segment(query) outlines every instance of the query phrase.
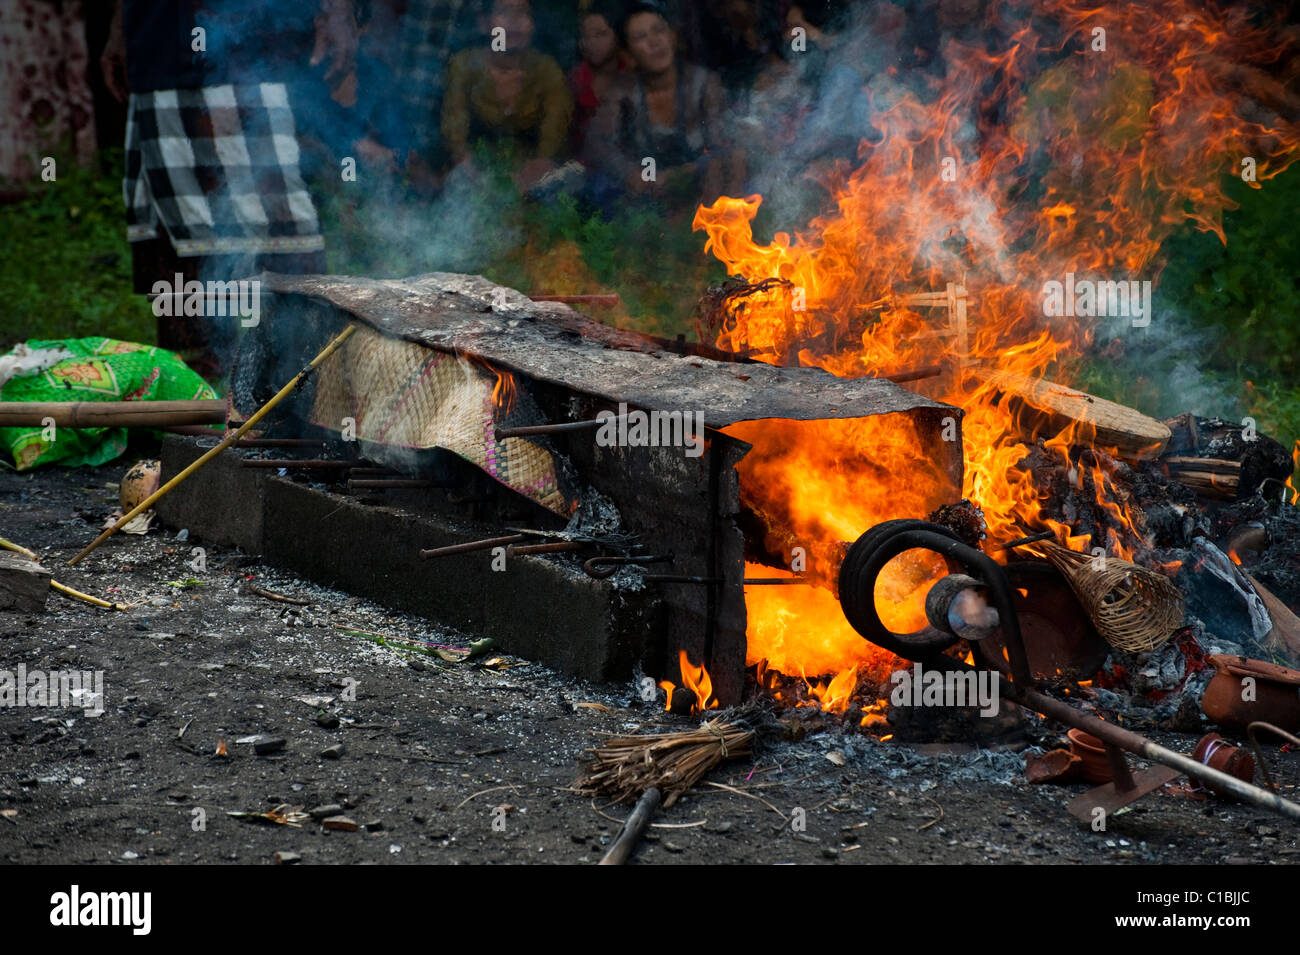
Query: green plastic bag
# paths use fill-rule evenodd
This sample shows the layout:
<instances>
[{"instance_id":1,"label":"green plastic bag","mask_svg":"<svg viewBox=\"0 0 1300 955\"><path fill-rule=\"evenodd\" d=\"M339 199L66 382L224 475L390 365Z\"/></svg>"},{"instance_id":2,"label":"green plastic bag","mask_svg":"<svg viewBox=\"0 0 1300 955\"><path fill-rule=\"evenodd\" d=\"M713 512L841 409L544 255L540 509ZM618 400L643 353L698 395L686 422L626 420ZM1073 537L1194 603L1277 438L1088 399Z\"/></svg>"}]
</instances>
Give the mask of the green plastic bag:
<instances>
[{"instance_id":1,"label":"green plastic bag","mask_svg":"<svg viewBox=\"0 0 1300 955\"><path fill-rule=\"evenodd\" d=\"M27 341L26 346L33 351L63 347L72 355L49 368L11 378L0 387L0 401L19 402L165 400L211 399L217 397L212 388L174 353L151 346L99 337L51 341ZM67 428L47 429L37 426L0 428L0 446L8 450L18 471L56 462L69 467L103 464L124 453L127 445L127 428Z\"/></svg>"}]
</instances>

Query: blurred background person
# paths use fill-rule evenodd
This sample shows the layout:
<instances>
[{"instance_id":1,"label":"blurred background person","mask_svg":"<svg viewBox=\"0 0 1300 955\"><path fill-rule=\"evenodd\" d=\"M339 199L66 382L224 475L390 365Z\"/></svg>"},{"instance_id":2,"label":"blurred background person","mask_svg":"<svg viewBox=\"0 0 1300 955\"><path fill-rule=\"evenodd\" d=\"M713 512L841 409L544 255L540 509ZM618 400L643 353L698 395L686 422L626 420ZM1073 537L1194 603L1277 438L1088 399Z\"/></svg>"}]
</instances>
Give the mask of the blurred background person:
<instances>
[{"instance_id":1,"label":"blurred background person","mask_svg":"<svg viewBox=\"0 0 1300 955\"><path fill-rule=\"evenodd\" d=\"M593 4L579 15L579 30L578 47L580 61L568 75L574 104L572 147L575 154L581 154L584 136L591 120L618 77L630 69L633 63L621 46L617 28L620 20L620 8L612 1Z\"/></svg>"},{"instance_id":2,"label":"blurred background person","mask_svg":"<svg viewBox=\"0 0 1300 955\"><path fill-rule=\"evenodd\" d=\"M591 123L586 140L588 163L601 169L630 194L654 198L670 206L680 207L702 201L709 202L725 192L739 190L744 180L744 153L732 146L727 132L725 95L718 75L695 65L678 61L676 32L665 9L655 2L631 3L619 27L622 40L636 68L616 82Z\"/></svg>"},{"instance_id":3,"label":"blurred background person","mask_svg":"<svg viewBox=\"0 0 1300 955\"><path fill-rule=\"evenodd\" d=\"M520 191L527 191L553 169L568 140L573 104L566 80L554 58L531 48L535 26L529 0L495 0L480 23L482 37L480 45L457 53L449 64L442 116L442 132L451 163L473 170L475 148L486 149L486 156L509 171Z\"/></svg>"},{"instance_id":4,"label":"blurred background person","mask_svg":"<svg viewBox=\"0 0 1300 955\"><path fill-rule=\"evenodd\" d=\"M39 179L42 158L51 155L88 165L96 150L93 97L87 78L88 53L82 3L77 0L8 0L0 5L0 184L24 182Z\"/></svg>"},{"instance_id":5,"label":"blurred background person","mask_svg":"<svg viewBox=\"0 0 1300 955\"><path fill-rule=\"evenodd\" d=\"M273 5L249 0L119 0L101 63L111 90L123 62L128 96L124 189L135 292L150 293L158 281L225 281L248 277L261 271L324 272L324 243L317 212L302 175L295 108L304 101L303 88L322 76L301 81L306 63L320 68L333 100L344 108L355 104L357 24L350 0L288 0ZM179 352L204 376L214 380L227 370L237 336L235 320L159 316L158 345Z\"/></svg>"}]
</instances>

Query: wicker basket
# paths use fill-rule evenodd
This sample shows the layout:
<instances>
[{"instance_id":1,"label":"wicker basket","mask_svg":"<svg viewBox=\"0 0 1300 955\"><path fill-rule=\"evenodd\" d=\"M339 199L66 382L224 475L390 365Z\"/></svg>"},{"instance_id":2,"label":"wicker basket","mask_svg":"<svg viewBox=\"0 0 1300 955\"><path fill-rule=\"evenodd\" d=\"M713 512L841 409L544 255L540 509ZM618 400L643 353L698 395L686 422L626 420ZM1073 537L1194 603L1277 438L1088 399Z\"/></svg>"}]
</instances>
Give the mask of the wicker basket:
<instances>
[{"instance_id":1,"label":"wicker basket","mask_svg":"<svg viewBox=\"0 0 1300 955\"><path fill-rule=\"evenodd\" d=\"M1183 595L1166 576L1124 560L1107 557L1102 558L1070 550L1052 541L1043 545L1047 557L1063 574L1081 602L1099 633L1115 649L1129 653L1149 652L1164 644L1182 624L1184 615Z\"/></svg>"}]
</instances>

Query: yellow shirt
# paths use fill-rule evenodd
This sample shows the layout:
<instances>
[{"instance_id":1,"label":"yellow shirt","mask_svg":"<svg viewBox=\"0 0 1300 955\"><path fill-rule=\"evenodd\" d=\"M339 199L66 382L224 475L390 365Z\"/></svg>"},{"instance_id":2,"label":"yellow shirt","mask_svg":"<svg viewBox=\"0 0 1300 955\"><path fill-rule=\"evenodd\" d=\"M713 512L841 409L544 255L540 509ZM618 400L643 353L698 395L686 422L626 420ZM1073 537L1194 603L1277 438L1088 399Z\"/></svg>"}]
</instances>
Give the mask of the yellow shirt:
<instances>
[{"instance_id":1,"label":"yellow shirt","mask_svg":"<svg viewBox=\"0 0 1300 955\"><path fill-rule=\"evenodd\" d=\"M498 81L500 74L491 58L500 56L504 65L506 55L478 48L458 52L449 63L446 90L442 113L442 129L445 142L454 160L458 161L466 156L471 141L480 137L518 140L531 157L552 158L559 152L567 138L574 105L564 76L554 58L531 49L523 50L514 62L522 74L513 102L503 102Z\"/></svg>"}]
</instances>

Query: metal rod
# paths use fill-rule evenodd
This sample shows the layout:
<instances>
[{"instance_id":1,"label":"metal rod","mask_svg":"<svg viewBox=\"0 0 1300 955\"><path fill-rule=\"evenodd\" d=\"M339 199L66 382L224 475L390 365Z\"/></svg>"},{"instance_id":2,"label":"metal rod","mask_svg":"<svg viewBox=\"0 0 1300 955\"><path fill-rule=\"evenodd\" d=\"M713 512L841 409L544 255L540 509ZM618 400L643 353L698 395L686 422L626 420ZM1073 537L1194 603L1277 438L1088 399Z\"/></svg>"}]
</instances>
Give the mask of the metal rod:
<instances>
[{"instance_id":1,"label":"metal rod","mask_svg":"<svg viewBox=\"0 0 1300 955\"><path fill-rule=\"evenodd\" d=\"M1272 778L1268 762L1262 748L1259 744L1256 735L1259 730L1269 731L1286 739L1296 745L1300 745L1300 738L1291 734L1272 724L1261 721L1254 721L1247 726L1247 738L1257 757L1261 774L1269 790L1275 793L1277 788Z\"/></svg>"},{"instance_id":2,"label":"metal rod","mask_svg":"<svg viewBox=\"0 0 1300 955\"><path fill-rule=\"evenodd\" d=\"M1015 539L1002 544L998 545L1000 549L1009 550L1025 545L1044 541L1055 537L1055 532L1051 531L1044 531L1035 534Z\"/></svg>"},{"instance_id":3,"label":"metal rod","mask_svg":"<svg viewBox=\"0 0 1300 955\"><path fill-rule=\"evenodd\" d=\"M205 437L209 437L218 434L213 427L202 425L168 425L170 426L160 427L156 429L165 432L184 436ZM214 422L215 425L220 422Z\"/></svg>"},{"instance_id":4,"label":"metal rod","mask_svg":"<svg viewBox=\"0 0 1300 955\"><path fill-rule=\"evenodd\" d=\"M660 583L685 583L719 585L727 582L725 578L684 575L660 574L646 574L642 579L647 582ZM775 585L813 585L812 581L800 578L744 578L740 581L744 586Z\"/></svg>"},{"instance_id":5,"label":"metal rod","mask_svg":"<svg viewBox=\"0 0 1300 955\"><path fill-rule=\"evenodd\" d=\"M281 459L248 458L240 460L240 466L248 468L293 468L316 469L354 469L354 462L348 461L320 459Z\"/></svg>"},{"instance_id":6,"label":"metal rod","mask_svg":"<svg viewBox=\"0 0 1300 955\"><path fill-rule=\"evenodd\" d=\"M572 552L582 549L586 544L576 541L561 541L549 543L507 547L507 556L522 556Z\"/></svg>"},{"instance_id":7,"label":"metal rod","mask_svg":"<svg viewBox=\"0 0 1300 955\"><path fill-rule=\"evenodd\" d=\"M326 446L326 442L319 439L281 438L242 438L233 445L238 448L278 448L285 447L322 448Z\"/></svg>"},{"instance_id":8,"label":"metal rod","mask_svg":"<svg viewBox=\"0 0 1300 955\"><path fill-rule=\"evenodd\" d=\"M555 302L567 304L581 304L605 307L616 307L620 302L620 296L616 294L578 294L574 295L539 295L529 296L533 302Z\"/></svg>"},{"instance_id":9,"label":"metal rod","mask_svg":"<svg viewBox=\"0 0 1300 955\"><path fill-rule=\"evenodd\" d=\"M495 429L495 436L498 441L513 437L520 437L583 430L595 428L606 423L607 419L593 419L573 422L550 423L546 424Z\"/></svg>"},{"instance_id":10,"label":"metal rod","mask_svg":"<svg viewBox=\"0 0 1300 955\"><path fill-rule=\"evenodd\" d=\"M111 527L104 531L89 545L78 554L68 561L69 565L75 565L139 514L151 507L159 499L240 438L287 396L295 390L317 366L330 357L359 327L355 324L350 324L328 344L311 362L306 368L299 372L256 412L241 425L237 431L231 433L217 446L206 452L151 495L125 514Z\"/></svg>"},{"instance_id":11,"label":"metal rod","mask_svg":"<svg viewBox=\"0 0 1300 955\"><path fill-rule=\"evenodd\" d=\"M1009 698L1053 719L1088 732L1102 740L1149 760L1163 764L1227 792L1241 800L1261 808L1270 809L1300 822L1300 806L1277 795L1154 743L1140 735L1080 711L1069 705L1028 687L1019 687L999 674L1002 692Z\"/></svg>"},{"instance_id":12,"label":"metal rod","mask_svg":"<svg viewBox=\"0 0 1300 955\"><path fill-rule=\"evenodd\" d=\"M361 479L349 479L348 484L349 489L405 489L428 488L443 486L431 479L383 478L363 478Z\"/></svg>"},{"instance_id":13,"label":"metal rod","mask_svg":"<svg viewBox=\"0 0 1300 955\"><path fill-rule=\"evenodd\" d=\"M945 365L935 364L887 374L880 377L895 383L903 383L936 377L944 373Z\"/></svg>"},{"instance_id":14,"label":"metal rod","mask_svg":"<svg viewBox=\"0 0 1300 955\"><path fill-rule=\"evenodd\" d=\"M509 536L485 539L418 551L419 557L425 559L452 556L514 544L526 540L527 536L522 533Z\"/></svg>"},{"instance_id":15,"label":"metal rod","mask_svg":"<svg viewBox=\"0 0 1300 955\"><path fill-rule=\"evenodd\" d=\"M725 583L725 578L720 578L684 575L662 574L646 574L642 578L645 582L660 583L720 584Z\"/></svg>"}]
</instances>

